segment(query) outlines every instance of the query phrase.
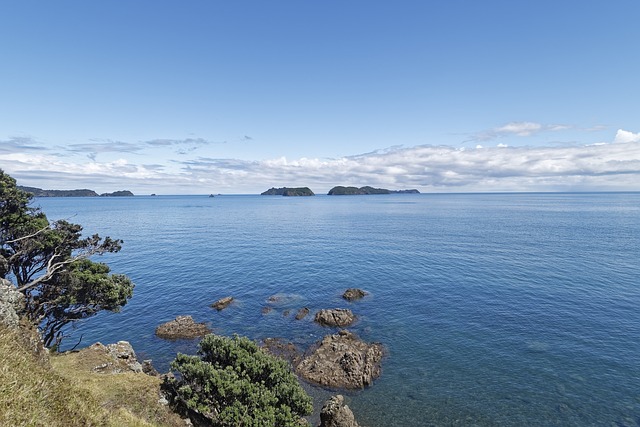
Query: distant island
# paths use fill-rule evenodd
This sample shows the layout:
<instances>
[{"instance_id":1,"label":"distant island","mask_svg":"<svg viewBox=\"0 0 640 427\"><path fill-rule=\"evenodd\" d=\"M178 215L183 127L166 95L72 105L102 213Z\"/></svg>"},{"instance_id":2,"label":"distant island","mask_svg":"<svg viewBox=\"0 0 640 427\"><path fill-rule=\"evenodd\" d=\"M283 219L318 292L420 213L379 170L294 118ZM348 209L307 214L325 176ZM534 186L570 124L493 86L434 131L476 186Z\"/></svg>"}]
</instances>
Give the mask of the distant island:
<instances>
[{"instance_id":1,"label":"distant island","mask_svg":"<svg viewBox=\"0 0 640 427\"><path fill-rule=\"evenodd\" d=\"M100 194L100 197L130 197L135 195L130 191L126 190L120 190L122 191L117 191L110 193L104 193Z\"/></svg>"},{"instance_id":2,"label":"distant island","mask_svg":"<svg viewBox=\"0 0 640 427\"><path fill-rule=\"evenodd\" d=\"M290 196L313 196L315 195L312 190L307 187L287 188L288 187L276 188L272 187L272 188L260 194L263 195L267 195Z\"/></svg>"},{"instance_id":3,"label":"distant island","mask_svg":"<svg viewBox=\"0 0 640 427\"><path fill-rule=\"evenodd\" d=\"M62 190L45 190L35 187L21 186L17 186L17 188L25 192L33 194L36 197L127 197L134 196L134 194L127 190L117 191L110 193L105 193L99 194L92 190L88 189Z\"/></svg>"},{"instance_id":4,"label":"distant island","mask_svg":"<svg viewBox=\"0 0 640 427\"><path fill-rule=\"evenodd\" d=\"M416 189L400 190L391 190L379 188L375 188L368 186L360 187L360 188L349 186L350 187L340 186L336 186L331 189L328 193L328 195L367 195L390 194L417 194L421 193Z\"/></svg>"}]
</instances>

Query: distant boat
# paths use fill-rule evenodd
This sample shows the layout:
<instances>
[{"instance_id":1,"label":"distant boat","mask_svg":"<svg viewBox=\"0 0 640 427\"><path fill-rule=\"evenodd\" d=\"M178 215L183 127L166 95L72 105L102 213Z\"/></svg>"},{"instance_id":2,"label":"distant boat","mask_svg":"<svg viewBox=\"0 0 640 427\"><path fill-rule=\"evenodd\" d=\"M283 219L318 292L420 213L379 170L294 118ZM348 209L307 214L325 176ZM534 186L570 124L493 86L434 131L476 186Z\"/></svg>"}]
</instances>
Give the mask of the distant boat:
<instances>
[{"instance_id":1,"label":"distant boat","mask_svg":"<svg viewBox=\"0 0 640 427\"><path fill-rule=\"evenodd\" d=\"M212 194L210 194L209 197L211 198L216 197Z\"/></svg>"}]
</instances>

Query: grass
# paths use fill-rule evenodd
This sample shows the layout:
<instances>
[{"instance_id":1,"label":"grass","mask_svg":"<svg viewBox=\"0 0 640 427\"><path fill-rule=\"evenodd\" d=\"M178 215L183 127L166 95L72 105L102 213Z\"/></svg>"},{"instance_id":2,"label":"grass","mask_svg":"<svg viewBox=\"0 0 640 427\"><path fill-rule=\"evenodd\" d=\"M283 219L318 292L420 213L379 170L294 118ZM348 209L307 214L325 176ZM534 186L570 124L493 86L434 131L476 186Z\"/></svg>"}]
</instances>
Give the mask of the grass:
<instances>
[{"instance_id":1,"label":"grass","mask_svg":"<svg viewBox=\"0 0 640 427\"><path fill-rule=\"evenodd\" d=\"M158 403L161 379L136 373L104 374L93 373L92 368L104 362L99 354L85 351L39 358L23 342L23 336L0 325L0 425L20 427L25 426L111 426L115 427L184 426L184 422L167 407Z\"/></svg>"}]
</instances>

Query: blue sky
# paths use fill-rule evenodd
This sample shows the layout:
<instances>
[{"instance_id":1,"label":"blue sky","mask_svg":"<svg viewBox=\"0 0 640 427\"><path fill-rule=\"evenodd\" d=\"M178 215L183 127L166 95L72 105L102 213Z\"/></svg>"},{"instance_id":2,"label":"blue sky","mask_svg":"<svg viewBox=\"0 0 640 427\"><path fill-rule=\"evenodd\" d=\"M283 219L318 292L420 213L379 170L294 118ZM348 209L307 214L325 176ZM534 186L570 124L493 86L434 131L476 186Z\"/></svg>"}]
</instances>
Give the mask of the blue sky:
<instances>
[{"instance_id":1,"label":"blue sky","mask_svg":"<svg viewBox=\"0 0 640 427\"><path fill-rule=\"evenodd\" d=\"M417 188L424 192L640 190L640 55L639 1L623 0L610 2L536 1L290 1L19 1L0 1L0 167L24 185L62 189L91 188L101 192L128 189L138 194L215 193L257 193L273 186L308 186L320 194L337 185L370 185L396 189Z\"/></svg>"}]
</instances>

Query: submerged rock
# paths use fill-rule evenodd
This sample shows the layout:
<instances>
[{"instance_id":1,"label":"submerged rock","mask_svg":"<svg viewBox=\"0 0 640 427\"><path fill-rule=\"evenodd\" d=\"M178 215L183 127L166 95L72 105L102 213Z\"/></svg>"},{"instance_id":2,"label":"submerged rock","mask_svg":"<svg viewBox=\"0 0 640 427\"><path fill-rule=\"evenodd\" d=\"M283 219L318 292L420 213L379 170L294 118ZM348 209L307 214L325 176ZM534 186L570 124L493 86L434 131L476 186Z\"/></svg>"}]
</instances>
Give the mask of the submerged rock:
<instances>
[{"instance_id":1,"label":"submerged rock","mask_svg":"<svg viewBox=\"0 0 640 427\"><path fill-rule=\"evenodd\" d=\"M313 351L297 365L296 370L300 376L312 382L325 386L334 388L355 389L363 388L371 384L373 380L379 377L381 372L381 362L383 355L383 346L379 343L368 343L361 340L354 334L343 329L337 334L325 336Z\"/></svg>"},{"instance_id":2,"label":"submerged rock","mask_svg":"<svg viewBox=\"0 0 640 427\"><path fill-rule=\"evenodd\" d=\"M211 332L205 323L195 323L191 316L177 316L175 319L160 325L156 328L155 333L158 337L166 339L190 339L203 336Z\"/></svg>"},{"instance_id":3,"label":"submerged rock","mask_svg":"<svg viewBox=\"0 0 640 427\"><path fill-rule=\"evenodd\" d=\"M319 427L360 427L356 421L353 413L349 407L345 404L343 395L335 395L326 401L320 412L320 419L321 421Z\"/></svg>"},{"instance_id":4,"label":"submerged rock","mask_svg":"<svg viewBox=\"0 0 640 427\"><path fill-rule=\"evenodd\" d=\"M364 291L360 289L356 288L350 288L346 290L342 296L345 300L352 301L357 300L363 298L367 293Z\"/></svg>"},{"instance_id":5,"label":"submerged rock","mask_svg":"<svg viewBox=\"0 0 640 427\"><path fill-rule=\"evenodd\" d=\"M210 306L214 308L219 311L229 306L234 299L230 296L219 299Z\"/></svg>"},{"instance_id":6,"label":"submerged rock","mask_svg":"<svg viewBox=\"0 0 640 427\"><path fill-rule=\"evenodd\" d=\"M310 311L309 308L305 307L304 307L300 309L295 316L296 321L297 320L300 320L307 316L308 315Z\"/></svg>"},{"instance_id":7,"label":"submerged rock","mask_svg":"<svg viewBox=\"0 0 640 427\"><path fill-rule=\"evenodd\" d=\"M355 320L355 315L348 309L324 309L315 314L315 321L320 324L324 326L337 327L345 327L351 325Z\"/></svg>"},{"instance_id":8,"label":"submerged rock","mask_svg":"<svg viewBox=\"0 0 640 427\"><path fill-rule=\"evenodd\" d=\"M293 366L297 365L300 362L302 354L298 348L292 343L280 338L265 338L262 342L262 348L272 355L279 357L289 362Z\"/></svg>"}]
</instances>

